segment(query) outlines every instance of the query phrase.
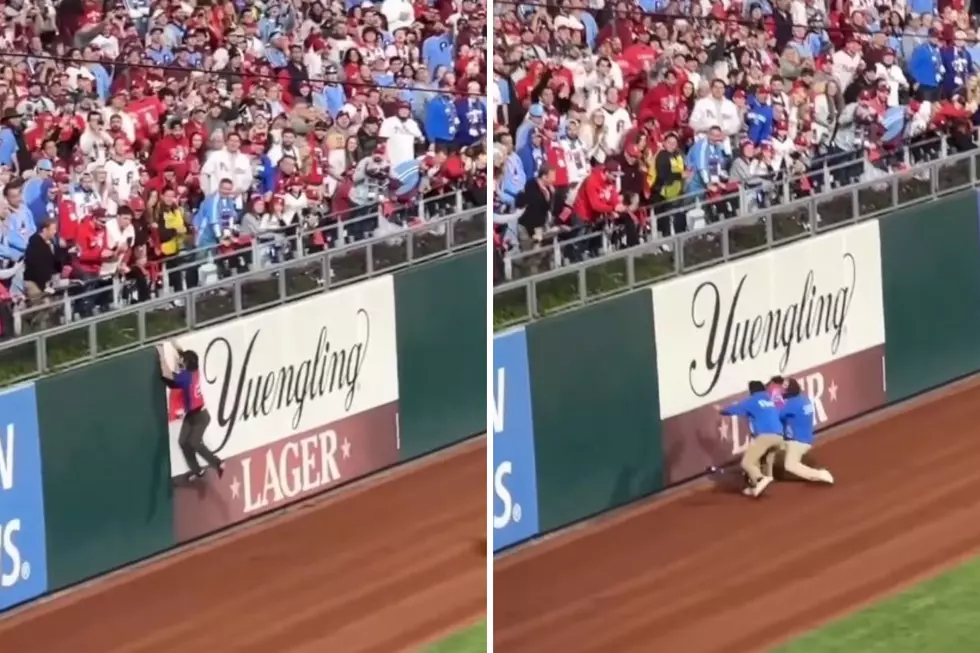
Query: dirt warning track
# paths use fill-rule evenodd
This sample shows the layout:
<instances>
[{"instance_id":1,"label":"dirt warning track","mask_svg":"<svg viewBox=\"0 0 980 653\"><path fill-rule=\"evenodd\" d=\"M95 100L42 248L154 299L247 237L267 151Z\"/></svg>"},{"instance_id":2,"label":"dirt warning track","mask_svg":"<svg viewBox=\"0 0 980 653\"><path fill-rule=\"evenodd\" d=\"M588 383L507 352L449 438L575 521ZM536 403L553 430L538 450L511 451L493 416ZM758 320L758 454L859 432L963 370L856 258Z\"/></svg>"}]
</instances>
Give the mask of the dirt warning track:
<instances>
[{"instance_id":1,"label":"dirt warning track","mask_svg":"<svg viewBox=\"0 0 980 653\"><path fill-rule=\"evenodd\" d=\"M559 651L566 653L634 652L741 653L763 650L943 568L980 547L980 382L974 381L842 428L814 451L816 460L833 471L838 485L831 487L777 481L757 502L741 496L723 483L709 484L650 502L496 560L494 592L495 652L504 653Z\"/></svg>"},{"instance_id":2,"label":"dirt warning track","mask_svg":"<svg viewBox=\"0 0 980 653\"><path fill-rule=\"evenodd\" d=\"M486 447L483 439L411 468L395 471L390 477L329 496L312 505L200 547L79 590L0 621L2 650L23 653L161 653L211 651L226 653L320 653L327 650L348 653L389 653L408 649L475 620L484 612L486 560L479 544L486 531Z\"/></svg>"}]
</instances>

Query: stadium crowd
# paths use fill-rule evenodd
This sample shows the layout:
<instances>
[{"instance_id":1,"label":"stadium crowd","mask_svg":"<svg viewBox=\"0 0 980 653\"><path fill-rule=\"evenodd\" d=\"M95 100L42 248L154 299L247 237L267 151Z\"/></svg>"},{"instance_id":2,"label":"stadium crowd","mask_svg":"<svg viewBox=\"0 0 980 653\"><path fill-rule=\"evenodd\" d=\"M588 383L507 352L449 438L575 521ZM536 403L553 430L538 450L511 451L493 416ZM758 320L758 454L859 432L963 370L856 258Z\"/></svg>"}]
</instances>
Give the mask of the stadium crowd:
<instances>
[{"instance_id":1,"label":"stadium crowd","mask_svg":"<svg viewBox=\"0 0 980 653\"><path fill-rule=\"evenodd\" d=\"M418 210L418 200L462 192L470 204L487 204L486 2L456 0L6 0L0 28L0 334L13 336L13 312L22 306L42 306L64 292L77 297L72 310L84 316L108 308L111 292L90 292L121 283L128 301L146 300L163 288L167 270L186 269L166 280L170 289L198 283L196 265L217 255L225 274L249 263L246 252L259 240L274 258L294 256L302 238L303 251L322 249L372 235L380 225L394 229L432 216ZM436 201L424 205L448 213L457 203ZM35 312L49 320L54 310Z\"/></svg>"},{"instance_id":2,"label":"stadium crowd","mask_svg":"<svg viewBox=\"0 0 980 653\"><path fill-rule=\"evenodd\" d=\"M973 127L980 124L980 9L967 0L636 0L530 2L494 1L493 81L489 99L493 124L494 210L497 280L503 278L503 257L537 249L557 237L564 259L574 261L596 253L601 234L613 235L613 244L633 245L648 234L666 236L689 230L692 214L716 221L788 196L795 198L895 170L943 153L975 148Z\"/></svg>"}]
</instances>

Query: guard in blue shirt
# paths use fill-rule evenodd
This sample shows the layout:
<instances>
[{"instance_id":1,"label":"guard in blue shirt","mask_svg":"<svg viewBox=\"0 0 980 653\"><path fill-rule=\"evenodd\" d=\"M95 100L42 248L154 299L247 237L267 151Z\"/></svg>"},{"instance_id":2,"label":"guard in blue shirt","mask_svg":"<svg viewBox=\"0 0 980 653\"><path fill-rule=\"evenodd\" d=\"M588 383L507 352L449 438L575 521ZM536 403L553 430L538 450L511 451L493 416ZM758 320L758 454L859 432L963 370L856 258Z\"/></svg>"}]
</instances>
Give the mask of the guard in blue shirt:
<instances>
[{"instance_id":1,"label":"guard in blue shirt","mask_svg":"<svg viewBox=\"0 0 980 653\"><path fill-rule=\"evenodd\" d=\"M814 436L814 407L809 397L802 393L797 379L789 379L784 394L785 402L780 410L779 416L784 426L785 448L784 470L807 481L833 484L833 478L828 470L811 468L802 462L802 458L812 447Z\"/></svg>"},{"instance_id":2,"label":"guard in blue shirt","mask_svg":"<svg viewBox=\"0 0 980 653\"><path fill-rule=\"evenodd\" d=\"M722 416L738 416L747 418L749 425L750 441L742 457L741 466L748 477L752 487L745 493L755 497L759 497L773 480L771 476L763 475L760 463L770 450L783 447L783 426L780 420L779 409L764 384L760 381L755 380L748 383L749 397L726 407L720 411Z\"/></svg>"}]
</instances>

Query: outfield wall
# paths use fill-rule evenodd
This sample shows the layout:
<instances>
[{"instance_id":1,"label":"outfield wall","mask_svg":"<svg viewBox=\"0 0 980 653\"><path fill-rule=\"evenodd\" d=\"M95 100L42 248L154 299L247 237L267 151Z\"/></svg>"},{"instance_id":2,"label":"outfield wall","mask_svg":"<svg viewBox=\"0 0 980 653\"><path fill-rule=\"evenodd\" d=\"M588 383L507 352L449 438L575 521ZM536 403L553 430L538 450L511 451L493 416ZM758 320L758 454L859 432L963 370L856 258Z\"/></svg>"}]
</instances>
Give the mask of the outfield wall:
<instances>
[{"instance_id":1,"label":"outfield wall","mask_svg":"<svg viewBox=\"0 0 980 653\"><path fill-rule=\"evenodd\" d=\"M797 376L813 399L821 429L980 370L980 196L972 190L868 222L840 228L771 251L676 278L498 334L494 341L494 551L632 502L704 473L707 467L733 461L746 447L746 425L735 418L720 418L717 407L741 396L749 379L765 380L777 373Z\"/></svg>"},{"instance_id":2,"label":"outfield wall","mask_svg":"<svg viewBox=\"0 0 980 653\"><path fill-rule=\"evenodd\" d=\"M180 337L180 345L200 352L206 400L212 419L204 440L228 462L226 475L189 487L176 478L187 469L174 440L182 415L160 379L155 348L136 351L0 392L0 611L132 563L239 522L483 433L486 425L486 249L482 248L340 289Z\"/></svg>"}]
</instances>

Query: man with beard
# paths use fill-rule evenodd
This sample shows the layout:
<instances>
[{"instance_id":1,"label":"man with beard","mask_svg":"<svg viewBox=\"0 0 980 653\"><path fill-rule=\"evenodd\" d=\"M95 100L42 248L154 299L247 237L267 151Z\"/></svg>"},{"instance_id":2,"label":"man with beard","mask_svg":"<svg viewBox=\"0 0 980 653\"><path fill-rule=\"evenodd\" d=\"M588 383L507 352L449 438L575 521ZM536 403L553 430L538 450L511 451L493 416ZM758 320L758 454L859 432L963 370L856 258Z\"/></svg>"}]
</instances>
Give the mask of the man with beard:
<instances>
[{"instance_id":1,"label":"man with beard","mask_svg":"<svg viewBox=\"0 0 980 653\"><path fill-rule=\"evenodd\" d=\"M281 159L288 156L293 159L298 167L302 167L303 163L300 151L296 144L296 134L294 130L290 128L285 128L281 134L281 141L270 148L267 153L270 161L273 166L277 165Z\"/></svg>"},{"instance_id":2,"label":"man with beard","mask_svg":"<svg viewBox=\"0 0 980 653\"><path fill-rule=\"evenodd\" d=\"M179 119L171 119L166 126L166 131L162 139L156 142L152 152L147 166L151 173L159 174L166 169L171 169L181 178L186 175L186 160L189 155L189 143L184 131L184 127Z\"/></svg>"}]
</instances>

